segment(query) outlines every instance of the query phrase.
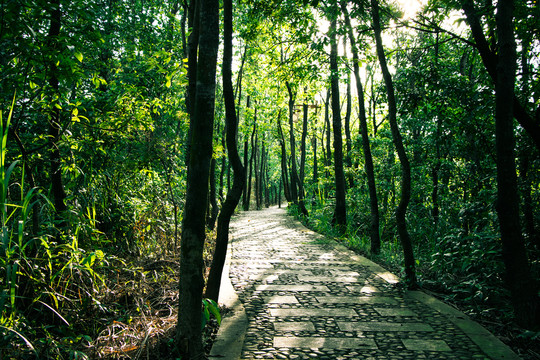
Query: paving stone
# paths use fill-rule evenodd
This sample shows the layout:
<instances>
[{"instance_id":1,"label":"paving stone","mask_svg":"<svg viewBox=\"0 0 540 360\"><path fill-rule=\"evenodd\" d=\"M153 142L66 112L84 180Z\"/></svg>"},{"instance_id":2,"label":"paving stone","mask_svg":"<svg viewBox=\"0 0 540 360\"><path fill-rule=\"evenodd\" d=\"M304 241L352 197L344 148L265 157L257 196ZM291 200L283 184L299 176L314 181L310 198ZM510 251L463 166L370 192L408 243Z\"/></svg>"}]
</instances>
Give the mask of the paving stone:
<instances>
[{"instance_id":1,"label":"paving stone","mask_svg":"<svg viewBox=\"0 0 540 360\"><path fill-rule=\"evenodd\" d=\"M369 285L350 285L345 287L352 292L371 293L379 292L379 288L378 290L375 286Z\"/></svg>"},{"instance_id":2,"label":"paving stone","mask_svg":"<svg viewBox=\"0 0 540 360\"><path fill-rule=\"evenodd\" d=\"M352 309L314 309L298 308L293 309L270 309L270 315L274 317L293 317L297 316L320 317L332 317L341 316L350 317L357 316L356 312Z\"/></svg>"},{"instance_id":3,"label":"paving stone","mask_svg":"<svg viewBox=\"0 0 540 360\"><path fill-rule=\"evenodd\" d=\"M434 340L412 339L402 339L403 343L408 350L417 351L452 351L452 350L445 341L441 340Z\"/></svg>"},{"instance_id":4,"label":"paving stone","mask_svg":"<svg viewBox=\"0 0 540 360\"><path fill-rule=\"evenodd\" d=\"M346 338L324 337L275 337L273 343L275 347L279 348L283 347L294 348L304 348L313 349L317 348L334 349L348 349L352 348L357 349L377 349L377 345L373 339L357 338Z\"/></svg>"},{"instance_id":5,"label":"paving stone","mask_svg":"<svg viewBox=\"0 0 540 360\"><path fill-rule=\"evenodd\" d=\"M318 292L326 292L331 290L327 286L321 285L311 285L307 284L303 285L273 284L267 284L263 285L257 285L255 288L256 291L279 291L302 292L313 291Z\"/></svg>"},{"instance_id":6,"label":"paving stone","mask_svg":"<svg viewBox=\"0 0 540 360\"><path fill-rule=\"evenodd\" d=\"M287 304L298 303L298 301L296 297L292 295L286 295L282 296L278 295L276 295L265 299L267 300L264 301L269 304Z\"/></svg>"},{"instance_id":7,"label":"paving stone","mask_svg":"<svg viewBox=\"0 0 540 360\"><path fill-rule=\"evenodd\" d=\"M298 276L299 281L306 282L320 282L324 283L335 282L357 282L361 280L363 281L364 280L358 277L342 276L305 276L299 275L301 276Z\"/></svg>"},{"instance_id":8,"label":"paving stone","mask_svg":"<svg viewBox=\"0 0 540 360\"><path fill-rule=\"evenodd\" d=\"M330 295L326 296L317 296L316 298L319 303L328 303L337 304L335 303L344 304L385 304L394 305L398 303L394 298L381 296L369 296L371 297L363 296L333 296Z\"/></svg>"},{"instance_id":9,"label":"paving stone","mask_svg":"<svg viewBox=\"0 0 540 360\"><path fill-rule=\"evenodd\" d=\"M313 323L309 321L305 321L307 322L275 322L274 325L274 329L277 331L315 331L315 328Z\"/></svg>"},{"instance_id":10,"label":"paving stone","mask_svg":"<svg viewBox=\"0 0 540 360\"><path fill-rule=\"evenodd\" d=\"M403 331L424 332L435 331L430 325L423 323L416 323L384 322L349 322L337 321L337 324L340 330L345 331L371 331L390 332Z\"/></svg>"},{"instance_id":11,"label":"paving stone","mask_svg":"<svg viewBox=\"0 0 540 360\"><path fill-rule=\"evenodd\" d=\"M374 310L382 316L388 316L392 317L396 316L412 317L416 316L416 313L409 309L405 308L374 308Z\"/></svg>"}]
</instances>

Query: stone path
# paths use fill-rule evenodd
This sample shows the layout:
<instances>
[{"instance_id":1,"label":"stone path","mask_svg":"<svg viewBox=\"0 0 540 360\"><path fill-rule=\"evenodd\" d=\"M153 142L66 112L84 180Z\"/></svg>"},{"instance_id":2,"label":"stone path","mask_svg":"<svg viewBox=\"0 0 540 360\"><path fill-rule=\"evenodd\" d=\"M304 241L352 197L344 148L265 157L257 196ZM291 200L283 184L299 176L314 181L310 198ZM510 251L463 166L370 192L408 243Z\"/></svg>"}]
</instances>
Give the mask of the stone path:
<instances>
[{"instance_id":1,"label":"stone path","mask_svg":"<svg viewBox=\"0 0 540 360\"><path fill-rule=\"evenodd\" d=\"M211 358L232 359L469 359L519 359L513 352L487 331L460 312L421 292L402 290L395 276L372 262L307 229L286 214L285 209L271 208L266 210L241 213L231 224L230 264L229 276L241 303L233 309L233 315L225 318L218 340L226 343L214 347Z\"/></svg>"}]
</instances>

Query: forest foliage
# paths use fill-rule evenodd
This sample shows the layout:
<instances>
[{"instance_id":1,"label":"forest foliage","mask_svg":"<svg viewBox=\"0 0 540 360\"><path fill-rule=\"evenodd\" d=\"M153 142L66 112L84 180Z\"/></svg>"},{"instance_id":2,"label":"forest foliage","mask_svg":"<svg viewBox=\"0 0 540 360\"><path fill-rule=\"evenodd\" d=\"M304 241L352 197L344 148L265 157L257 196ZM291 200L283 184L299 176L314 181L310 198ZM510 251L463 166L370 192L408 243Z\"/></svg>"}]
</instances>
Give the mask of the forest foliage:
<instances>
[{"instance_id":1,"label":"forest foliage","mask_svg":"<svg viewBox=\"0 0 540 360\"><path fill-rule=\"evenodd\" d=\"M245 171L240 209L257 209L288 202L289 211L311 227L392 268L406 279L405 285L421 287L458 306L511 341L525 359L540 355L530 344L538 344L538 281L540 277L540 34L540 5L536 0L513 1L510 59L515 73L514 94L505 101L512 104L514 144L506 147L516 168L503 167L515 177L517 232L525 257L511 253L501 230L500 157L500 108L506 102L496 96L502 63L498 3L472 0L429 0L411 17L402 3L372 0L336 1L232 1L232 101L237 124L236 147ZM175 347L173 330L178 313L178 278L194 116L190 96L190 58L197 1L115 0L21 0L0 2L0 156L1 247L0 252L0 358L121 358L123 353L135 354L149 346L160 346L165 353ZM210 271L218 213L233 187L235 165L231 166L226 120L229 85L222 83L226 63L221 36L216 81L208 198L205 219L207 230L202 263L205 279ZM532 292L528 324L520 313L513 287L504 281L517 272ZM205 299L200 311L205 324L216 311L215 302ZM388 74L380 62L384 56Z\"/></svg>"}]
</instances>

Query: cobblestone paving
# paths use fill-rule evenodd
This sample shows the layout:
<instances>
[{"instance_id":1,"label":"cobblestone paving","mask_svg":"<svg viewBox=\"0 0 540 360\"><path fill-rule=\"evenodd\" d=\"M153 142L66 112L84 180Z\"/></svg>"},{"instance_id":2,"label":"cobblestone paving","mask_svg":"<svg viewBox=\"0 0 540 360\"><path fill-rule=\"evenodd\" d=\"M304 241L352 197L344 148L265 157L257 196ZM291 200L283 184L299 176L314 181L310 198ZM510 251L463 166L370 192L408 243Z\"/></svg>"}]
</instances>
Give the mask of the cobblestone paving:
<instances>
[{"instance_id":1,"label":"cobblestone paving","mask_svg":"<svg viewBox=\"0 0 540 360\"><path fill-rule=\"evenodd\" d=\"M383 272L376 272L364 262L353 260L349 251L337 248L322 236L307 229L286 214L284 209L272 208L262 211L243 212L231 224L231 256L230 279L246 310L249 323L240 359L490 359L461 329L439 312L406 294L395 282L395 278Z\"/></svg>"}]
</instances>

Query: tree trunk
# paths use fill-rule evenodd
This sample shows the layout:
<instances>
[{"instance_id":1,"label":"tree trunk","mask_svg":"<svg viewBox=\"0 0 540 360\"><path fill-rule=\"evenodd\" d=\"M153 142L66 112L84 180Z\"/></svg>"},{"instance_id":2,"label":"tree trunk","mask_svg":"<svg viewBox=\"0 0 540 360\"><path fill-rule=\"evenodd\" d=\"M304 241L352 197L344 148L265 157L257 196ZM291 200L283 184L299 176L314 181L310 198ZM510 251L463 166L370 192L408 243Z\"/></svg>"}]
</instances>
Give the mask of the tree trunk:
<instances>
[{"instance_id":1,"label":"tree trunk","mask_svg":"<svg viewBox=\"0 0 540 360\"><path fill-rule=\"evenodd\" d=\"M223 0L224 22L223 79L223 87L226 115L226 143L229 160L233 168L233 184L231 189L228 193L222 207L218 220L216 239L216 244L206 288L206 297L211 299L217 302L220 290L222 272L225 261L228 243L229 229L230 220L240 200L243 191L245 179L245 170L238 153L237 144L237 132L238 122L236 117L235 104L232 82L232 31L233 33L232 22L233 17L232 10L232 0Z\"/></svg>"},{"instance_id":2,"label":"tree trunk","mask_svg":"<svg viewBox=\"0 0 540 360\"><path fill-rule=\"evenodd\" d=\"M317 149L317 138L315 132L312 139L313 162L313 177L312 181L313 185L313 189L314 189L311 195L312 197L312 206L315 206L316 202L315 201L316 197L315 190L317 193L319 189L318 184L318 170Z\"/></svg>"},{"instance_id":3,"label":"tree trunk","mask_svg":"<svg viewBox=\"0 0 540 360\"><path fill-rule=\"evenodd\" d=\"M210 187L209 202L209 207L210 207L209 211L210 215L207 219L207 227L209 230L213 230L215 225L216 220L219 212L219 208L216 197L217 192L216 191L216 159L212 157L211 162L210 168L209 183Z\"/></svg>"},{"instance_id":4,"label":"tree trunk","mask_svg":"<svg viewBox=\"0 0 540 360\"><path fill-rule=\"evenodd\" d=\"M243 201L243 205L242 207L245 212L249 207L248 185L247 176L247 170L246 172L244 168L244 175L245 179L244 180ZM244 166L246 167L248 166L249 152L249 147L247 138L244 142Z\"/></svg>"},{"instance_id":5,"label":"tree trunk","mask_svg":"<svg viewBox=\"0 0 540 360\"><path fill-rule=\"evenodd\" d=\"M255 187L254 191L255 197L256 210L260 210L261 206L260 205L260 199L259 195L260 189L260 176L259 161L258 163L259 158L259 154L260 152L258 146L258 134L256 134L255 139L254 147L253 149L254 153L253 157L254 157L253 165L254 169Z\"/></svg>"},{"instance_id":6,"label":"tree trunk","mask_svg":"<svg viewBox=\"0 0 540 360\"><path fill-rule=\"evenodd\" d=\"M531 274L520 226L519 205L514 149L515 145L513 121L513 103L507 100L514 97L515 74L516 64L516 46L514 38L513 21L513 9L514 5L512 0L499 0L496 15L499 54L497 58L496 95L496 146L497 158L497 210L499 221L503 251L503 258L506 268L506 280L511 293L512 302L517 323L526 328L531 328L540 324L540 301L537 290L537 285Z\"/></svg>"},{"instance_id":7,"label":"tree trunk","mask_svg":"<svg viewBox=\"0 0 540 360\"><path fill-rule=\"evenodd\" d=\"M256 115L255 118L253 126L253 130L251 136L251 153L249 163L249 172L246 182L247 180L247 192L244 204L244 206L243 210L245 211L249 211L251 197L252 181L254 162L254 157L256 153L255 141L256 125Z\"/></svg>"},{"instance_id":8,"label":"tree trunk","mask_svg":"<svg viewBox=\"0 0 540 360\"><path fill-rule=\"evenodd\" d=\"M346 5L343 1L342 4L342 10L344 15L348 33L350 40L353 59L353 68L356 84L358 96L359 112L360 132L362 139L362 146L364 155L365 167L368 183L370 202L370 228L371 252L377 255L380 251L380 232L379 234L380 222L378 204L373 161L371 152L367 126L367 122L364 101L364 93L360 77L358 50Z\"/></svg>"},{"instance_id":9,"label":"tree trunk","mask_svg":"<svg viewBox=\"0 0 540 360\"><path fill-rule=\"evenodd\" d=\"M298 206L298 190L297 183L298 173L297 175L295 144L294 129L294 125L293 118L294 112L295 94L293 93L291 85L287 81L286 83L287 88L289 95L289 99L288 103L289 109L289 117L290 133L289 131L290 138L291 160L290 186L290 190L289 188L291 198L294 204Z\"/></svg>"},{"instance_id":10,"label":"tree trunk","mask_svg":"<svg viewBox=\"0 0 540 360\"><path fill-rule=\"evenodd\" d=\"M200 12L200 3L204 0L192 0L189 2L188 17L188 27L191 31L189 36L187 54L188 52L188 68L187 72L188 82L188 89L187 89L185 102L186 106L186 111L190 117L190 121L185 148L185 158L186 166L189 172L189 164L190 158L193 121L194 102L195 102L197 86L196 82L197 78L197 67L198 63L197 56L199 47L200 33L199 35Z\"/></svg>"},{"instance_id":11,"label":"tree trunk","mask_svg":"<svg viewBox=\"0 0 540 360\"><path fill-rule=\"evenodd\" d=\"M337 57L338 53L337 46L337 3L332 8L331 21L329 30L331 50L330 55L330 68L331 76L330 76L332 92L331 97L332 102L333 124L334 146L335 190L336 202L332 222L341 233L345 232L347 223L346 212L346 201L345 199L346 191L343 164L342 136L339 91L339 82Z\"/></svg>"},{"instance_id":12,"label":"tree trunk","mask_svg":"<svg viewBox=\"0 0 540 360\"><path fill-rule=\"evenodd\" d=\"M291 197L289 184L288 180L289 178L287 166L287 157L285 141L283 132L281 124L281 111L279 111L278 118L278 129L279 141L281 149L281 165L282 175L284 194L287 201L290 202L292 201L292 197Z\"/></svg>"},{"instance_id":13,"label":"tree trunk","mask_svg":"<svg viewBox=\"0 0 540 360\"><path fill-rule=\"evenodd\" d=\"M411 177L409 161L403 145L402 139L397 122L397 109L392 78L387 66L386 59L382 43L379 13L379 6L377 0L371 0L373 23L373 27L375 34L377 52L384 80L387 93L388 101L389 114L388 114L394 146L395 146L401 165L401 196L400 201L396 210L396 220L398 233L404 254L405 269L406 281L409 288L417 288L417 283L415 269L415 262L411 240L407 229L406 214L411 194Z\"/></svg>"},{"instance_id":14,"label":"tree trunk","mask_svg":"<svg viewBox=\"0 0 540 360\"><path fill-rule=\"evenodd\" d=\"M303 103L303 122L301 142L301 151L300 168L300 172L298 181L299 199L299 209L302 215L308 217L308 212L305 206L305 192L304 187L305 173L306 151L306 142L308 123L308 105Z\"/></svg>"},{"instance_id":15,"label":"tree trunk","mask_svg":"<svg viewBox=\"0 0 540 360\"><path fill-rule=\"evenodd\" d=\"M176 346L183 359L198 359L204 357L201 329L201 320L203 281L203 248L205 237L205 214L206 200L208 196L208 182L200 179L208 179L212 154L212 149L217 59L219 43L219 2L215 0L201 0L199 44L197 65L196 94L191 120L192 126L191 149L182 229L180 263L179 300L178 320L176 338Z\"/></svg>"},{"instance_id":16,"label":"tree trunk","mask_svg":"<svg viewBox=\"0 0 540 360\"><path fill-rule=\"evenodd\" d=\"M325 132L326 132L326 144L325 142L326 147L325 166L331 166L332 151L331 150L331 128L329 116L330 100L331 92L331 88L329 88L327 92L326 100L325 105L325 127L326 131L323 130L323 137Z\"/></svg>"}]
</instances>

